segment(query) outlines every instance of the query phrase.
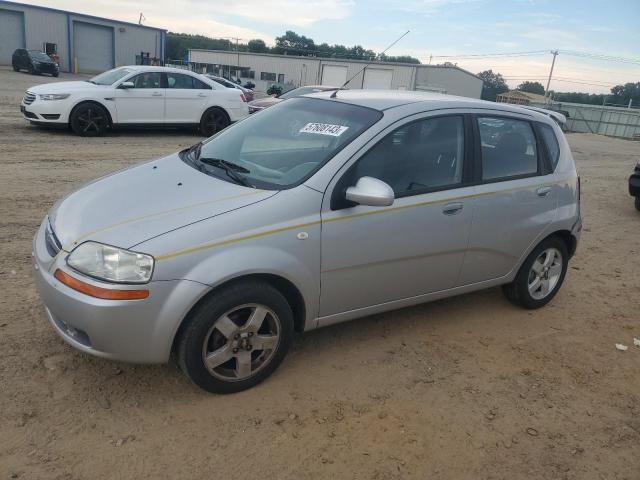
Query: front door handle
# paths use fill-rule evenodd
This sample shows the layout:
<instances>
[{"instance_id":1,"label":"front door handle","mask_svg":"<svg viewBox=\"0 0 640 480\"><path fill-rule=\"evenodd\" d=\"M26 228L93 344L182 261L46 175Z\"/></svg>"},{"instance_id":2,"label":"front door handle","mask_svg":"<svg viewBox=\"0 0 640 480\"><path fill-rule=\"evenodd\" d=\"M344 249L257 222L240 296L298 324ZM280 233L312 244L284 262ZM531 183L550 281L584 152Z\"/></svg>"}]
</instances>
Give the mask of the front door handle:
<instances>
[{"instance_id":1,"label":"front door handle","mask_svg":"<svg viewBox=\"0 0 640 480\"><path fill-rule=\"evenodd\" d=\"M459 213L463 208L463 203L459 202L455 202L444 205L443 210L443 214L448 215L453 215Z\"/></svg>"},{"instance_id":2,"label":"front door handle","mask_svg":"<svg viewBox=\"0 0 640 480\"><path fill-rule=\"evenodd\" d=\"M196 96L201 97L207 97L207 94L205 93L200 93Z\"/></svg>"},{"instance_id":3,"label":"front door handle","mask_svg":"<svg viewBox=\"0 0 640 480\"><path fill-rule=\"evenodd\" d=\"M545 197L546 196L550 193L551 189L550 185L545 187L541 187L536 190L536 194L541 197Z\"/></svg>"},{"instance_id":4,"label":"front door handle","mask_svg":"<svg viewBox=\"0 0 640 480\"><path fill-rule=\"evenodd\" d=\"M154 92L153 91L152 96L162 96L162 93L158 92Z\"/></svg>"}]
</instances>

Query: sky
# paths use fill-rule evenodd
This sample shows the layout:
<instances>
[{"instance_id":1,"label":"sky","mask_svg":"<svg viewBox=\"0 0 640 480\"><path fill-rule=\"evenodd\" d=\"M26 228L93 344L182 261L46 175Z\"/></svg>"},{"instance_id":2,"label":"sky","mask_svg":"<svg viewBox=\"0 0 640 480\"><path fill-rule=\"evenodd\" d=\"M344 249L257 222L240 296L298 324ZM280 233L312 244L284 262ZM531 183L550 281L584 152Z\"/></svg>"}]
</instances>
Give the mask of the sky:
<instances>
[{"instance_id":1,"label":"sky","mask_svg":"<svg viewBox=\"0 0 640 480\"><path fill-rule=\"evenodd\" d=\"M204 0L23 0L23 2L69 10L137 23L141 11L145 18L143 23L177 32L196 33L218 38L239 37L243 42L259 37L272 46L276 37L288 30L310 37L317 43L358 45L380 52L406 31L411 32L388 51L388 55L410 54L425 63L452 62L474 73L489 69L502 74L512 89L524 80L539 81L545 86L552 61L551 50L559 49L550 89L558 91L575 91L607 93L613 85L640 81L640 0L308 0L232 0L228 2ZM562 50L617 57L628 61L609 61L564 54ZM542 52L517 56L506 55L519 52Z\"/></svg>"}]
</instances>

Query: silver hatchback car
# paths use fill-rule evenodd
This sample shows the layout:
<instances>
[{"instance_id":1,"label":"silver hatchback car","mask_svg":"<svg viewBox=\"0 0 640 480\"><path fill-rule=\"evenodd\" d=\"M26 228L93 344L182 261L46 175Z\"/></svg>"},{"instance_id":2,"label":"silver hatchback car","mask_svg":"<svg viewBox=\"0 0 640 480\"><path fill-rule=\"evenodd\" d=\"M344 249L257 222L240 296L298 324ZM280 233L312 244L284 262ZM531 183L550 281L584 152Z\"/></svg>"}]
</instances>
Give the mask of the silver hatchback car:
<instances>
[{"instance_id":1,"label":"silver hatchback car","mask_svg":"<svg viewBox=\"0 0 640 480\"><path fill-rule=\"evenodd\" d=\"M166 362L174 351L182 369L194 383L210 392L229 393L249 388L269 376L282 361L297 333L359 317L499 285L511 301L526 308L539 308L551 300L560 288L580 235L579 180L568 144L556 121L543 114L513 106L442 95L398 91L350 91L320 93L291 99L257 114L184 151L103 177L68 195L51 209L35 236L33 248L38 288L54 330L78 350L109 359L151 363Z\"/></svg>"}]
</instances>

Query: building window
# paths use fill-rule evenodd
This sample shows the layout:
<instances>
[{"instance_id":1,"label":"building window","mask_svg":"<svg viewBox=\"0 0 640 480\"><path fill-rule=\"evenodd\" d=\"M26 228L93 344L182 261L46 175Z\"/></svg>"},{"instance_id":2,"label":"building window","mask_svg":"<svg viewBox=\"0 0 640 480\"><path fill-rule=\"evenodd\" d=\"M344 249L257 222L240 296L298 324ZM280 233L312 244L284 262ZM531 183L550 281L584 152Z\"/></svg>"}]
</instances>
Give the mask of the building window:
<instances>
[{"instance_id":1,"label":"building window","mask_svg":"<svg viewBox=\"0 0 640 480\"><path fill-rule=\"evenodd\" d=\"M270 81L276 81L276 74L274 73L265 72L261 72L261 76L260 78L261 80Z\"/></svg>"},{"instance_id":2,"label":"building window","mask_svg":"<svg viewBox=\"0 0 640 480\"><path fill-rule=\"evenodd\" d=\"M284 74L278 74L278 83L284 83Z\"/></svg>"},{"instance_id":3,"label":"building window","mask_svg":"<svg viewBox=\"0 0 640 480\"><path fill-rule=\"evenodd\" d=\"M249 78L251 79L255 79L255 72L254 70L250 70L249 74Z\"/></svg>"}]
</instances>

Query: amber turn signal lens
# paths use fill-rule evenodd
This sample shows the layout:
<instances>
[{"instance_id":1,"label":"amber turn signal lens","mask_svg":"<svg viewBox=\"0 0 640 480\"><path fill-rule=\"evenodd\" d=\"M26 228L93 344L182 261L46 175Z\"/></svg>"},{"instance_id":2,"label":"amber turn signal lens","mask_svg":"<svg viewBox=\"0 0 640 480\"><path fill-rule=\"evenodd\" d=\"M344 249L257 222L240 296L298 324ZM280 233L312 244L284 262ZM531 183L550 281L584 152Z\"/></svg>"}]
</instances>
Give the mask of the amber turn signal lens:
<instances>
[{"instance_id":1,"label":"amber turn signal lens","mask_svg":"<svg viewBox=\"0 0 640 480\"><path fill-rule=\"evenodd\" d=\"M111 300L130 300L143 299L149 296L149 290L119 290L107 289L90 285L67 274L58 268L54 274L55 278L65 285L72 289L95 298Z\"/></svg>"}]
</instances>

